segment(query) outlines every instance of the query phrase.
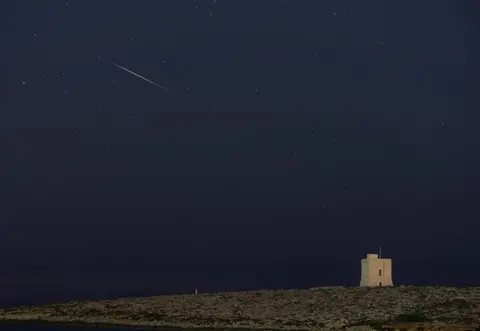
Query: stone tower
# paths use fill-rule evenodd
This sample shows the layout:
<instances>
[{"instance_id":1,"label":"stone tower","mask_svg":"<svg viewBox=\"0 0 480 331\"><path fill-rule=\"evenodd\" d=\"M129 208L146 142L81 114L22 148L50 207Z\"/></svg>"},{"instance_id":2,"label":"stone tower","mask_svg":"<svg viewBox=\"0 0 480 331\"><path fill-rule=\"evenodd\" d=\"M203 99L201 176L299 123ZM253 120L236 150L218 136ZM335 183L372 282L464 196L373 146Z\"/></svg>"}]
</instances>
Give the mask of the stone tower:
<instances>
[{"instance_id":1,"label":"stone tower","mask_svg":"<svg viewBox=\"0 0 480 331\"><path fill-rule=\"evenodd\" d=\"M367 254L367 257L361 260L361 277L360 286L393 286L392 277L392 260L390 259L379 258L379 254Z\"/></svg>"}]
</instances>

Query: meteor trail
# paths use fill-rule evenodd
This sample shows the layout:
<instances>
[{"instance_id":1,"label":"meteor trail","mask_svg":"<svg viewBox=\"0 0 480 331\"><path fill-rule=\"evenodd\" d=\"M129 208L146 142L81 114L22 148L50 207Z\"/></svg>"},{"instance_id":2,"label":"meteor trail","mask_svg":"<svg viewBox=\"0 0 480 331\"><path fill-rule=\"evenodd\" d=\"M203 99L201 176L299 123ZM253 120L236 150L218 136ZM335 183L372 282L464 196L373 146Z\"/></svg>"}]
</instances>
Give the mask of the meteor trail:
<instances>
[{"instance_id":1,"label":"meteor trail","mask_svg":"<svg viewBox=\"0 0 480 331\"><path fill-rule=\"evenodd\" d=\"M109 63L119 68L144 80L166 91L174 95L176 95L175 93L160 85L138 74L128 69L113 62L108 61L110 62Z\"/></svg>"}]
</instances>

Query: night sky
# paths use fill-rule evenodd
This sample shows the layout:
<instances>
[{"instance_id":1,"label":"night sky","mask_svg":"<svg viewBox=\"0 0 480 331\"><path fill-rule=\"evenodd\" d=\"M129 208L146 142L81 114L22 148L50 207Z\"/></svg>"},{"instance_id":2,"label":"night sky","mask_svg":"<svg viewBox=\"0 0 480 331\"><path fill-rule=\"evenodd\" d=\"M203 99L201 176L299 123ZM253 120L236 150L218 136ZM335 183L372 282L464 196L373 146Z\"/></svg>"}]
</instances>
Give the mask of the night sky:
<instances>
[{"instance_id":1,"label":"night sky","mask_svg":"<svg viewBox=\"0 0 480 331\"><path fill-rule=\"evenodd\" d=\"M395 284L480 284L480 175L480 3L475 0L376 1L372 0L195 0L5 0L0 11L0 107L0 301L58 300L156 294L230 290L304 287L360 284L360 258L383 247L384 256L393 259L393 278ZM169 92L121 68L129 70L175 93Z\"/></svg>"}]
</instances>

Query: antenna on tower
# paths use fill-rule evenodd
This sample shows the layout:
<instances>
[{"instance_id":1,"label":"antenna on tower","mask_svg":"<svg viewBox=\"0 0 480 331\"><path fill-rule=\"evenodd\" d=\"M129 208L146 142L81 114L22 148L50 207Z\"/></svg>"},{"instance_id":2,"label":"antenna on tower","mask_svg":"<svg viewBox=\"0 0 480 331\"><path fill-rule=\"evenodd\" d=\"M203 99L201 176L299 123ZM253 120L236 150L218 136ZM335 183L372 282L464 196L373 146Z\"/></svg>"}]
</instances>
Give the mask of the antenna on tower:
<instances>
[{"instance_id":1,"label":"antenna on tower","mask_svg":"<svg viewBox=\"0 0 480 331\"><path fill-rule=\"evenodd\" d=\"M379 258L381 258L382 254L381 256L382 252L382 247L380 244L379 249Z\"/></svg>"}]
</instances>

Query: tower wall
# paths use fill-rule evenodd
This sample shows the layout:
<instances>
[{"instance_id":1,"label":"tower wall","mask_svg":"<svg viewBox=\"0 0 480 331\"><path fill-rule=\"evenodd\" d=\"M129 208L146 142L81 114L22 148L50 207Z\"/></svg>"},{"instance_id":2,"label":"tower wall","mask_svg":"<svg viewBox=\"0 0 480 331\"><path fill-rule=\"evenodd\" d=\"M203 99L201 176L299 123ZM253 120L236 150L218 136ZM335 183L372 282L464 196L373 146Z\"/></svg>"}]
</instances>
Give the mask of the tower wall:
<instances>
[{"instance_id":1,"label":"tower wall","mask_svg":"<svg viewBox=\"0 0 480 331\"><path fill-rule=\"evenodd\" d=\"M387 259L379 258L377 254L367 254L367 257L361 260L361 277L360 286L393 286L392 275L392 259Z\"/></svg>"}]
</instances>

